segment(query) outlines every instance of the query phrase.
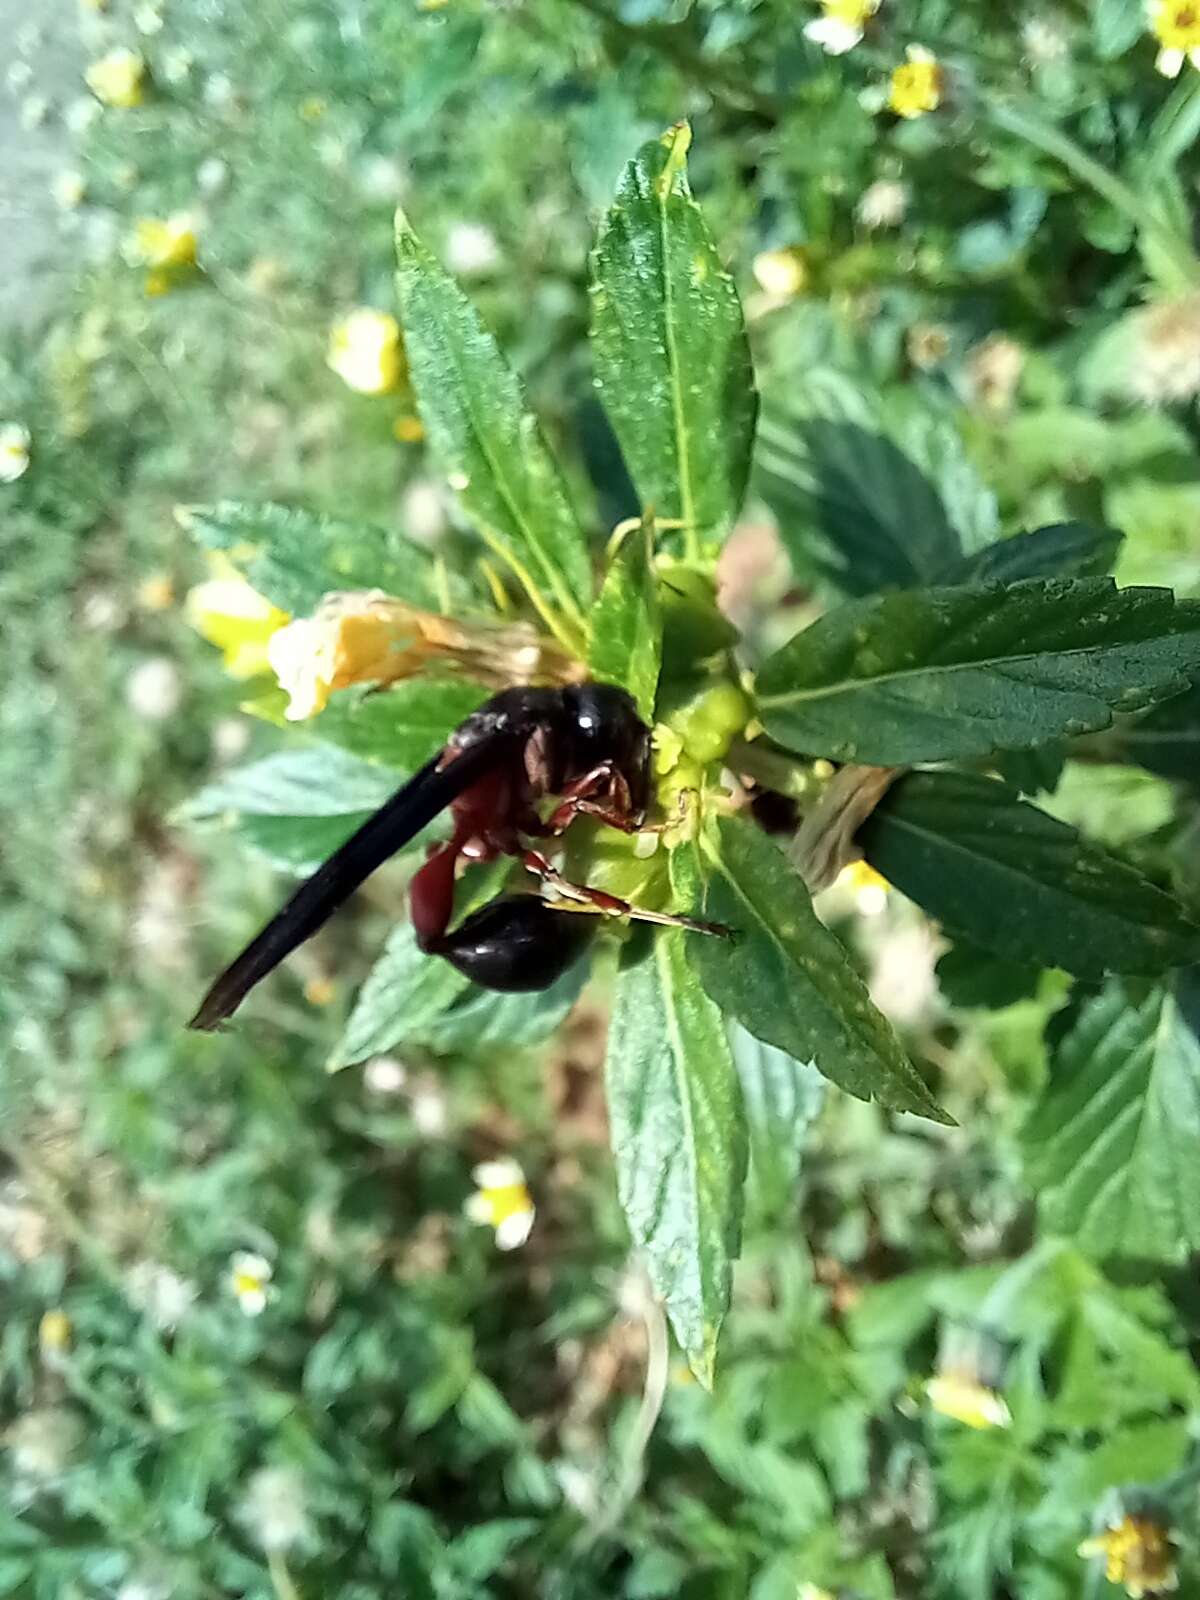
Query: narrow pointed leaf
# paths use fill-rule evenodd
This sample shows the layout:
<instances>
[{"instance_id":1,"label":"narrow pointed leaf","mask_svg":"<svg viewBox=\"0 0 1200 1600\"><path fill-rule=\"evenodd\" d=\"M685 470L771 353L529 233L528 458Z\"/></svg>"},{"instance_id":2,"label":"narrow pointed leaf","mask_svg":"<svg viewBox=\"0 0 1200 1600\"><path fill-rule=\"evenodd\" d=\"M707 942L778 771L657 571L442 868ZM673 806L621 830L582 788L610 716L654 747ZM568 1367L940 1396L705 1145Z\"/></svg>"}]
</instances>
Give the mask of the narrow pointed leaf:
<instances>
[{"instance_id":1,"label":"narrow pointed leaf","mask_svg":"<svg viewBox=\"0 0 1200 1600\"><path fill-rule=\"evenodd\" d=\"M638 529L625 540L606 575L593 615L589 663L594 679L623 687L633 696L643 720L652 724L663 648L663 624L648 530Z\"/></svg>"},{"instance_id":2,"label":"narrow pointed leaf","mask_svg":"<svg viewBox=\"0 0 1200 1600\"><path fill-rule=\"evenodd\" d=\"M659 517L684 523L683 547L694 553L702 544L722 540L740 509L748 474L757 404L740 303L688 184L685 158L691 132L682 124L657 141L646 144L625 170L593 255L592 344L598 386L643 504Z\"/></svg>"},{"instance_id":3,"label":"narrow pointed leaf","mask_svg":"<svg viewBox=\"0 0 1200 1600\"><path fill-rule=\"evenodd\" d=\"M1013 962L1060 968L1093 979L1107 972L1156 973L1186 964L1200 956L1200 932L1177 901L1120 860L1079 835L1076 830L1017 797L1006 785L986 778L946 772L912 774L896 784L858 835L869 863L946 927L949 932Z\"/></svg>"},{"instance_id":4,"label":"narrow pointed leaf","mask_svg":"<svg viewBox=\"0 0 1200 1600\"><path fill-rule=\"evenodd\" d=\"M758 675L759 715L770 734L789 748L838 760L884 765L959 759L1010 749L1028 749L1059 737L1107 728L1115 710L1143 709L1179 691L1200 665L1200 602L1176 601L1166 588L1120 589L1105 579L1049 579L882 595L842 605L803 631L767 661Z\"/></svg>"},{"instance_id":5,"label":"narrow pointed leaf","mask_svg":"<svg viewBox=\"0 0 1200 1600\"><path fill-rule=\"evenodd\" d=\"M940 574L940 581L946 583L1013 582L1033 578L1062 577L1099 577L1110 573L1124 540L1119 531L1102 526L1073 522L1051 525L992 543Z\"/></svg>"},{"instance_id":6,"label":"narrow pointed leaf","mask_svg":"<svg viewBox=\"0 0 1200 1600\"><path fill-rule=\"evenodd\" d=\"M654 932L642 960L625 967L618 980L606 1062L608 1101L620 1197L635 1244L644 1254L656 1292L663 1298L675 1333L701 1383L711 1387L718 1335L729 1302L732 1262L739 1249L743 1188L747 1158L744 1120L736 1072L719 1011L699 985L679 931Z\"/></svg>"},{"instance_id":7,"label":"narrow pointed leaf","mask_svg":"<svg viewBox=\"0 0 1200 1600\"><path fill-rule=\"evenodd\" d=\"M395 531L321 515L302 509L273 504L226 501L211 505L180 507L176 517L204 548L228 555L254 589L282 610L298 616L312 613L326 593L377 589L417 606L438 609L439 601L435 562L426 550Z\"/></svg>"},{"instance_id":8,"label":"narrow pointed leaf","mask_svg":"<svg viewBox=\"0 0 1200 1600\"><path fill-rule=\"evenodd\" d=\"M802 1061L811 1061L824 1076L853 1095L945 1122L950 1121L904 1052L892 1028L872 1002L844 947L817 917L799 874L765 836L738 818L721 821L714 846L703 853L703 884L686 851L675 851L671 864L680 902L700 905L704 916L734 929L732 942L702 935L688 935L688 959L711 998L754 1036Z\"/></svg>"},{"instance_id":9,"label":"narrow pointed leaf","mask_svg":"<svg viewBox=\"0 0 1200 1600\"><path fill-rule=\"evenodd\" d=\"M1170 988L1156 992L1139 1005L1131 1005L1119 984L1112 983L1083 1011L1055 1054L1048 1085L1024 1132L1027 1174L1038 1195L1040 1217L1045 1230L1074 1237L1091 1254L1178 1262L1200 1247L1200 1042L1184 1021L1178 996Z\"/></svg>"},{"instance_id":10,"label":"narrow pointed leaf","mask_svg":"<svg viewBox=\"0 0 1200 1600\"><path fill-rule=\"evenodd\" d=\"M544 620L566 643L580 647L592 591L591 563L586 541L561 472L525 400L521 386L474 307L423 246L401 213L397 215L397 290L409 368L430 442L450 483L487 544L517 576Z\"/></svg>"}]
</instances>

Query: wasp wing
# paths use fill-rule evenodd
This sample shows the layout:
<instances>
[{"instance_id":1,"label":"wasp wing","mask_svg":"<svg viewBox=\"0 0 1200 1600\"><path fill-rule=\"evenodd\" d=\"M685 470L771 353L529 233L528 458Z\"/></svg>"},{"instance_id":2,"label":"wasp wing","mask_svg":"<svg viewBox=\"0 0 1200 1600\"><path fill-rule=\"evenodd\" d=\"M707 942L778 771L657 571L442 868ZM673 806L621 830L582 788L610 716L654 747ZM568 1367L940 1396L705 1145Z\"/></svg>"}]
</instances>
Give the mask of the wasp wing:
<instances>
[{"instance_id":1,"label":"wasp wing","mask_svg":"<svg viewBox=\"0 0 1200 1600\"><path fill-rule=\"evenodd\" d=\"M211 1030L232 1015L251 989L302 943L309 939L377 868L406 844L485 772L505 759L517 742L513 732L495 732L470 745L442 767L440 755L423 767L314 873L211 986L188 1026L198 1030Z\"/></svg>"}]
</instances>

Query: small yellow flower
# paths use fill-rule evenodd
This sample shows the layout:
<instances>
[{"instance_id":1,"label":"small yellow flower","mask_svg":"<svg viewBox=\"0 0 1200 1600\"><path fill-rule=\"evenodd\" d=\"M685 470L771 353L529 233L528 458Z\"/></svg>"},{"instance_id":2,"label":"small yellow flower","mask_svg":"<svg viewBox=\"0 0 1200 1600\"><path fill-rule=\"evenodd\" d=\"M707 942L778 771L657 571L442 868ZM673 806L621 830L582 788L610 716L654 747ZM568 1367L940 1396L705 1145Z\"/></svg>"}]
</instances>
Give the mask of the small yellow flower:
<instances>
[{"instance_id":1,"label":"small yellow flower","mask_svg":"<svg viewBox=\"0 0 1200 1600\"><path fill-rule=\"evenodd\" d=\"M322 1007L330 1004L336 996L336 985L332 979L326 976L312 977L304 984L304 999L313 1006Z\"/></svg>"},{"instance_id":2,"label":"small yellow flower","mask_svg":"<svg viewBox=\"0 0 1200 1600\"><path fill-rule=\"evenodd\" d=\"M214 578L193 588L187 596L185 614L192 627L223 652L225 669L235 678L246 679L269 671L268 641L291 620L289 616L256 592L241 576L227 557L215 555L209 558Z\"/></svg>"},{"instance_id":3,"label":"small yellow flower","mask_svg":"<svg viewBox=\"0 0 1200 1600\"><path fill-rule=\"evenodd\" d=\"M821 46L829 55L845 54L862 40L867 22L878 10L882 0L821 0L823 11L822 16L809 22L804 29L805 36L812 42Z\"/></svg>"},{"instance_id":4,"label":"small yellow flower","mask_svg":"<svg viewBox=\"0 0 1200 1600\"><path fill-rule=\"evenodd\" d=\"M1101 1534L1084 1541L1078 1548L1078 1554L1085 1559L1104 1557L1105 1575L1110 1584L1123 1585L1132 1600L1142 1600L1145 1595L1174 1591L1178 1586L1178 1575L1170 1532L1160 1523L1148 1515L1126 1514L1115 1524L1109 1524Z\"/></svg>"},{"instance_id":5,"label":"small yellow flower","mask_svg":"<svg viewBox=\"0 0 1200 1600\"><path fill-rule=\"evenodd\" d=\"M847 892L853 896L855 908L862 916L877 916L885 910L890 886L887 880L865 861L861 859L845 865L833 885L833 889Z\"/></svg>"},{"instance_id":6,"label":"small yellow flower","mask_svg":"<svg viewBox=\"0 0 1200 1600\"><path fill-rule=\"evenodd\" d=\"M425 430L420 418L414 415L409 414L398 416L393 423L393 435L401 443L416 443L422 441L425 436Z\"/></svg>"},{"instance_id":7,"label":"small yellow flower","mask_svg":"<svg viewBox=\"0 0 1200 1600\"><path fill-rule=\"evenodd\" d=\"M12 422L0 424L0 483L13 483L23 475L29 467L32 441L29 430L21 423Z\"/></svg>"},{"instance_id":8,"label":"small yellow flower","mask_svg":"<svg viewBox=\"0 0 1200 1600\"><path fill-rule=\"evenodd\" d=\"M230 1269L230 1287L245 1315L255 1317L263 1312L273 1292L271 1285L273 1270L271 1262L262 1255L251 1252L236 1252L232 1258Z\"/></svg>"},{"instance_id":9,"label":"small yellow flower","mask_svg":"<svg viewBox=\"0 0 1200 1600\"><path fill-rule=\"evenodd\" d=\"M464 1210L468 1220L493 1227L497 1247L504 1251L518 1248L528 1240L535 1217L535 1208L521 1167L514 1159L503 1159L481 1163L474 1168L472 1176L478 1188L466 1203Z\"/></svg>"},{"instance_id":10,"label":"small yellow flower","mask_svg":"<svg viewBox=\"0 0 1200 1600\"><path fill-rule=\"evenodd\" d=\"M326 364L351 388L361 393L375 395L394 391L399 385L403 373L404 359L399 324L390 314L367 308L358 308L333 325L331 331Z\"/></svg>"},{"instance_id":11,"label":"small yellow flower","mask_svg":"<svg viewBox=\"0 0 1200 1600\"><path fill-rule=\"evenodd\" d=\"M85 73L85 81L97 99L107 106L124 109L140 106L144 99L145 61L138 52L123 47L114 49L90 64Z\"/></svg>"},{"instance_id":12,"label":"small yellow flower","mask_svg":"<svg viewBox=\"0 0 1200 1600\"><path fill-rule=\"evenodd\" d=\"M44 1313L39 1325L39 1346L43 1355L52 1357L63 1353L70 1347L72 1324L68 1315L60 1309L54 1309Z\"/></svg>"},{"instance_id":13,"label":"small yellow flower","mask_svg":"<svg viewBox=\"0 0 1200 1600\"><path fill-rule=\"evenodd\" d=\"M327 113L328 103L324 98L319 96L310 96L300 104L300 114L303 120L313 122L320 120Z\"/></svg>"},{"instance_id":14,"label":"small yellow flower","mask_svg":"<svg viewBox=\"0 0 1200 1600\"><path fill-rule=\"evenodd\" d=\"M137 220L133 235L126 248L127 258L148 268L144 283L145 294L152 297L162 296L178 285L195 277L197 272L197 241L194 219L184 213L163 220L146 218Z\"/></svg>"},{"instance_id":15,"label":"small yellow flower","mask_svg":"<svg viewBox=\"0 0 1200 1600\"><path fill-rule=\"evenodd\" d=\"M793 246L761 252L753 260L753 271L756 281L767 294L779 299L791 298L803 293L810 279L803 249Z\"/></svg>"},{"instance_id":16,"label":"small yellow flower","mask_svg":"<svg viewBox=\"0 0 1200 1600\"><path fill-rule=\"evenodd\" d=\"M1005 1428L1011 1425L1011 1412L1001 1395L981 1382L974 1373L966 1370L946 1369L927 1381L924 1388L931 1407L940 1414L974 1429Z\"/></svg>"},{"instance_id":17,"label":"small yellow flower","mask_svg":"<svg viewBox=\"0 0 1200 1600\"><path fill-rule=\"evenodd\" d=\"M901 118L912 119L936 110L941 103L943 84L943 71L933 54L919 46L908 46L906 63L895 68L892 74L888 105Z\"/></svg>"},{"instance_id":18,"label":"small yellow flower","mask_svg":"<svg viewBox=\"0 0 1200 1600\"><path fill-rule=\"evenodd\" d=\"M160 572L149 575L138 586L136 593L138 605L144 610L151 612L160 612L168 609L174 602L175 597L174 584L169 575Z\"/></svg>"},{"instance_id":19,"label":"small yellow flower","mask_svg":"<svg viewBox=\"0 0 1200 1600\"><path fill-rule=\"evenodd\" d=\"M1151 28L1161 46L1156 62L1157 71L1172 79L1178 76L1186 59L1195 67L1200 68L1200 0L1149 0L1147 9Z\"/></svg>"}]
</instances>

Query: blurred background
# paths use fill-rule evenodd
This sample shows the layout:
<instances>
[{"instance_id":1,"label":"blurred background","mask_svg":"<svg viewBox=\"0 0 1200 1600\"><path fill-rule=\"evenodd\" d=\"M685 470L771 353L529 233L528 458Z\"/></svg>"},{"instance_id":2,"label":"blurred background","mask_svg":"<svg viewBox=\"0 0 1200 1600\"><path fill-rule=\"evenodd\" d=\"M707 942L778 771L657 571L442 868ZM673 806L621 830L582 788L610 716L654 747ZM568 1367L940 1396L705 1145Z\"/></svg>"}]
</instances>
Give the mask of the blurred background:
<instances>
[{"instance_id":1,"label":"blurred background","mask_svg":"<svg viewBox=\"0 0 1200 1600\"><path fill-rule=\"evenodd\" d=\"M399 900L386 874L217 1041L182 1031L208 979L278 902L283 878L334 826L312 793L255 808L227 774L302 739L247 711L255 617L233 626L174 510L223 497L281 500L446 540L457 516L432 468L401 367L380 366L374 311L391 315L391 217L398 202L487 315L606 534L630 496L594 402L587 353L587 251L597 219L633 149L683 115L693 120L692 181L746 306L769 426L753 498L721 566L726 606L758 641L776 642L827 599L779 428L830 401L864 407L983 536L1080 516L1127 532L1118 576L1200 592L1200 291L1194 245L1200 34L1195 8L1119 0L1000 7L976 0L189 0L0 0L0 1434L0 1594L59 1597L382 1596L1011 1597L1199 1592L1200 1291L1187 1263L1118 1271L1039 1231L1020 1130L1045 1076L1044 1026L1063 996L1056 979L935 968L943 946L919 913L867 873L840 882L826 906L912 1050L937 1066L957 1129L896 1118L792 1075L755 1162L746 1242L714 1395L691 1382L628 1248L605 1142L603 989L589 990L551 1041L385 1055L331 1076L324 1066ZM1189 758L1164 773L1103 764L1046 803L1120 849L1172 824ZM535 1219L516 1249L463 1212L497 1159Z\"/></svg>"}]
</instances>

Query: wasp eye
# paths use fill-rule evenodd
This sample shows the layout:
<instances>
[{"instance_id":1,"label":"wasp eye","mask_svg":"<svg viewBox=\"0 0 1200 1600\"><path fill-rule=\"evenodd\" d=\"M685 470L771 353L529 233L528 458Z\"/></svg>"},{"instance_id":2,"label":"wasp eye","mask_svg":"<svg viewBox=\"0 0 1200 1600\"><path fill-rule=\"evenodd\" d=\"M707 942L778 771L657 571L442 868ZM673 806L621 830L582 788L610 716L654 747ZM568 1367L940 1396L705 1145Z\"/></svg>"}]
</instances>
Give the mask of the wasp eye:
<instances>
[{"instance_id":1,"label":"wasp eye","mask_svg":"<svg viewBox=\"0 0 1200 1600\"><path fill-rule=\"evenodd\" d=\"M597 919L588 915L557 910L535 895L503 896L474 913L437 945L437 951L464 975L483 987L503 992L527 992L548 989L581 956L594 935Z\"/></svg>"}]
</instances>

